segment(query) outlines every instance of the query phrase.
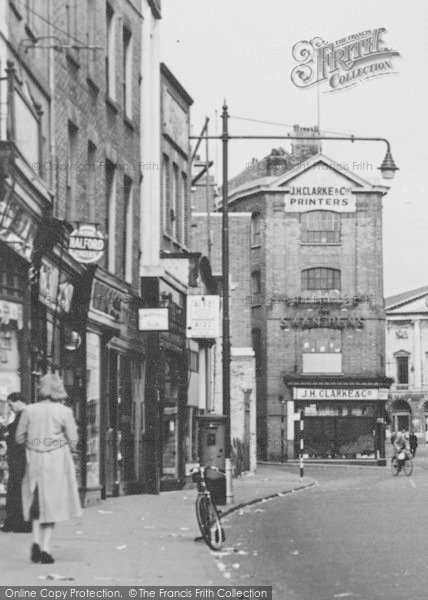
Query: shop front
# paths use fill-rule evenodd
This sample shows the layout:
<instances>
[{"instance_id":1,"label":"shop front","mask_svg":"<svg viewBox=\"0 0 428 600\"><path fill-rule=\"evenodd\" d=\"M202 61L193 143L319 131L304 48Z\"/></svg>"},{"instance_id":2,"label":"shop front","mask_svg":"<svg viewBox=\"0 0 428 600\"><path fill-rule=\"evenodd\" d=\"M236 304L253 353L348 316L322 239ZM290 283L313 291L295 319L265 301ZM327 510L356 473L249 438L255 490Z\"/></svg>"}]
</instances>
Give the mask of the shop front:
<instances>
[{"instance_id":1,"label":"shop front","mask_svg":"<svg viewBox=\"0 0 428 600\"><path fill-rule=\"evenodd\" d=\"M124 284L109 274L98 269L93 281L88 318L86 361L86 448L86 468L87 486L101 497L115 496L144 491L144 478L142 438L144 428L144 375L146 350L142 336L137 330L136 316L138 300Z\"/></svg>"},{"instance_id":2,"label":"shop front","mask_svg":"<svg viewBox=\"0 0 428 600\"><path fill-rule=\"evenodd\" d=\"M289 454L297 458L300 452L301 427L300 423L302 420L304 445L303 453L305 458L314 459L333 459L381 461L385 456L385 406L388 390L380 387L362 387L361 382L358 387L330 382L326 382L325 386L292 386L292 399L287 402L287 431L289 443Z\"/></svg>"}]
</instances>

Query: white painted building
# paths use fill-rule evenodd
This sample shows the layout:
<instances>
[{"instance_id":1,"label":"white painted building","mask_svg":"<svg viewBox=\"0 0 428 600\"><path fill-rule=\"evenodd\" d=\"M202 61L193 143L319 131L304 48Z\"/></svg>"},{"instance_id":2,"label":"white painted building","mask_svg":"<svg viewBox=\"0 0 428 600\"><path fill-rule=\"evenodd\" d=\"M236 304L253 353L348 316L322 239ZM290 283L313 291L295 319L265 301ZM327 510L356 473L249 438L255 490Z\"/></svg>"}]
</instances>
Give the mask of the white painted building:
<instances>
[{"instance_id":1,"label":"white painted building","mask_svg":"<svg viewBox=\"0 0 428 600\"><path fill-rule=\"evenodd\" d=\"M386 374L395 381L391 387L388 407L391 419L390 430L395 431L402 428L413 429L418 437L428 441L428 286L416 289L386 298Z\"/></svg>"}]
</instances>

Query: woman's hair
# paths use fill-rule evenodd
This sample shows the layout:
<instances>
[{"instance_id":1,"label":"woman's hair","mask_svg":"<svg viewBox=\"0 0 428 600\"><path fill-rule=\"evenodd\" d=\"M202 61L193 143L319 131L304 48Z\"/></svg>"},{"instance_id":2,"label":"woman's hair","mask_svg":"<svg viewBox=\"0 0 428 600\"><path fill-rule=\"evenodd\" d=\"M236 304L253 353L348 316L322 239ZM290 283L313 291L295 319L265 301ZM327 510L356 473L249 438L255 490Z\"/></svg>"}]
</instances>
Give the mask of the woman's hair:
<instances>
[{"instance_id":1,"label":"woman's hair","mask_svg":"<svg viewBox=\"0 0 428 600\"><path fill-rule=\"evenodd\" d=\"M66 393L62 379L57 374L53 373L49 373L41 377L39 387L39 395L40 399L50 399L53 401L58 401L63 400L67 398L67 393Z\"/></svg>"},{"instance_id":2,"label":"woman's hair","mask_svg":"<svg viewBox=\"0 0 428 600\"><path fill-rule=\"evenodd\" d=\"M19 392L14 392L10 394L9 394L7 398L8 401L14 403L20 401L25 402L25 401L21 393Z\"/></svg>"}]
</instances>

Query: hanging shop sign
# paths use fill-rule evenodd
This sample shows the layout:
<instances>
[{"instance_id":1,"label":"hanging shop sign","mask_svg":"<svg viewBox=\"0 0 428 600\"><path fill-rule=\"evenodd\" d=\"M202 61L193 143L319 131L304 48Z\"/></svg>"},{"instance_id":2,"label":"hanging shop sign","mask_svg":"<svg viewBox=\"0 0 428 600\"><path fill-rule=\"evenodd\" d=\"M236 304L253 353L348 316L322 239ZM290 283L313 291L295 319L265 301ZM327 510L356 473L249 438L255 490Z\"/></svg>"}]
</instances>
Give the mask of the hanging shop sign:
<instances>
[{"instance_id":1,"label":"hanging shop sign","mask_svg":"<svg viewBox=\"0 0 428 600\"><path fill-rule=\"evenodd\" d=\"M220 298L216 295L187 295L187 313L186 338L217 338L220 334L219 328L220 320Z\"/></svg>"},{"instance_id":2,"label":"hanging shop sign","mask_svg":"<svg viewBox=\"0 0 428 600\"><path fill-rule=\"evenodd\" d=\"M36 232L36 225L31 217L19 204L15 196L10 189L0 201L0 240L6 243L12 249L28 261L31 260Z\"/></svg>"},{"instance_id":3,"label":"hanging shop sign","mask_svg":"<svg viewBox=\"0 0 428 600\"><path fill-rule=\"evenodd\" d=\"M81 224L70 234L69 243L69 252L74 259L79 263L88 264L97 262L103 255L105 247L105 241L104 236L94 224Z\"/></svg>"},{"instance_id":4,"label":"hanging shop sign","mask_svg":"<svg viewBox=\"0 0 428 600\"><path fill-rule=\"evenodd\" d=\"M91 308L102 313L107 316L112 320L118 323L122 321L123 317L123 307L128 305L130 301L130 296L100 281L94 280L92 288L91 301Z\"/></svg>"},{"instance_id":5,"label":"hanging shop sign","mask_svg":"<svg viewBox=\"0 0 428 600\"><path fill-rule=\"evenodd\" d=\"M69 313L71 309L71 305L74 293L74 285L67 281L59 283L60 277L59 268L45 258L43 258L39 273L39 301L52 310L61 313Z\"/></svg>"},{"instance_id":6,"label":"hanging shop sign","mask_svg":"<svg viewBox=\"0 0 428 600\"><path fill-rule=\"evenodd\" d=\"M139 331L169 331L169 313L168 308L140 308L138 311L138 327Z\"/></svg>"},{"instance_id":7,"label":"hanging shop sign","mask_svg":"<svg viewBox=\"0 0 428 600\"><path fill-rule=\"evenodd\" d=\"M388 389L380 388L325 388L293 388L293 398L296 400L377 400L388 400Z\"/></svg>"},{"instance_id":8,"label":"hanging shop sign","mask_svg":"<svg viewBox=\"0 0 428 600\"><path fill-rule=\"evenodd\" d=\"M364 327L365 319L361 317L349 316L345 317L333 316L312 316L308 317L294 317L290 318L286 317L282 317L280 321L280 326L282 330L295 329L329 328L336 329L346 329L344 328L361 329Z\"/></svg>"}]
</instances>

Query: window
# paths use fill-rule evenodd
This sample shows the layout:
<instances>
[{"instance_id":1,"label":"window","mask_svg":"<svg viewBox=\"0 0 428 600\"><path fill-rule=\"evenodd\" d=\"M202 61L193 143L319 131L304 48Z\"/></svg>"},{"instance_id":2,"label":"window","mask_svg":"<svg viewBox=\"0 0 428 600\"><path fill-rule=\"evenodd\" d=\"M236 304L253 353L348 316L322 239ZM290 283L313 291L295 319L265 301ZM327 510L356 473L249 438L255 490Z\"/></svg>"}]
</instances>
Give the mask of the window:
<instances>
[{"instance_id":1,"label":"window","mask_svg":"<svg viewBox=\"0 0 428 600\"><path fill-rule=\"evenodd\" d=\"M262 356L262 343L261 332L260 328L256 328L252 330L252 339L253 349L255 354L256 372L260 372L262 367L262 362L261 364Z\"/></svg>"},{"instance_id":2,"label":"window","mask_svg":"<svg viewBox=\"0 0 428 600\"><path fill-rule=\"evenodd\" d=\"M88 163L87 166L87 208L86 215L90 222L94 222L96 213L96 171L96 146L90 141L88 141L87 158Z\"/></svg>"},{"instance_id":3,"label":"window","mask_svg":"<svg viewBox=\"0 0 428 600\"><path fill-rule=\"evenodd\" d=\"M74 220L79 216L76 214L77 204L77 184L78 162L78 129L70 120L68 123L68 166L66 174L66 185L67 189L66 198L66 218L69 222Z\"/></svg>"},{"instance_id":4,"label":"window","mask_svg":"<svg viewBox=\"0 0 428 600\"><path fill-rule=\"evenodd\" d=\"M40 155L41 145L41 129L40 114L38 114L36 108L30 98L25 97L16 91L14 92L14 106L15 112L14 116L15 134L15 141L20 152L25 159L32 167L35 171L39 171L36 166L41 159Z\"/></svg>"},{"instance_id":5,"label":"window","mask_svg":"<svg viewBox=\"0 0 428 600\"><path fill-rule=\"evenodd\" d=\"M255 271L251 274L252 290L252 294L260 294L261 290L261 275L259 270Z\"/></svg>"},{"instance_id":6,"label":"window","mask_svg":"<svg viewBox=\"0 0 428 600\"><path fill-rule=\"evenodd\" d=\"M125 26L123 29L123 102L125 115L131 119L132 117L132 36L130 31Z\"/></svg>"},{"instance_id":7,"label":"window","mask_svg":"<svg viewBox=\"0 0 428 600\"><path fill-rule=\"evenodd\" d=\"M258 213L253 213L251 220L251 246L253 247L261 245L261 215Z\"/></svg>"},{"instance_id":8,"label":"window","mask_svg":"<svg viewBox=\"0 0 428 600\"><path fill-rule=\"evenodd\" d=\"M302 369L303 373L340 373L342 370L342 334L340 330L324 328L315 328L303 331L302 340L303 344L302 351Z\"/></svg>"},{"instance_id":9,"label":"window","mask_svg":"<svg viewBox=\"0 0 428 600\"><path fill-rule=\"evenodd\" d=\"M107 94L111 99L116 100L115 62L115 17L114 12L108 3L106 6L106 82Z\"/></svg>"},{"instance_id":10,"label":"window","mask_svg":"<svg viewBox=\"0 0 428 600\"><path fill-rule=\"evenodd\" d=\"M302 290L306 291L309 290L336 290L340 291L341 287L341 274L340 270L325 268L310 268L302 271Z\"/></svg>"},{"instance_id":11,"label":"window","mask_svg":"<svg viewBox=\"0 0 428 600\"><path fill-rule=\"evenodd\" d=\"M340 243L340 226L341 222L340 218L340 214L328 211L310 211L312 212L303 213L301 220L301 241L307 243Z\"/></svg>"},{"instance_id":12,"label":"window","mask_svg":"<svg viewBox=\"0 0 428 600\"><path fill-rule=\"evenodd\" d=\"M77 33L77 15L76 0L70 0L65 4L66 16L66 29L68 38L66 42L67 45L74 45L76 42L75 38Z\"/></svg>"},{"instance_id":13,"label":"window","mask_svg":"<svg viewBox=\"0 0 428 600\"><path fill-rule=\"evenodd\" d=\"M172 227L172 234L174 239L178 240L179 222L178 224L179 210L178 208L179 204L179 197L181 192L179 184L179 170L177 165L173 162L173 174L171 195L172 203L171 211L170 211Z\"/></svg>"},{"instance_id":14,"label":"window","mask_svg":"<svg viewBox=\"0 0 428 600\"><path fill-rule=\"evenodd\" d=\"M107 239L105 252L106 260L106 266L107 270L114 273L115 265L115 254L116 202L116 180L115 165L107 159L106 161L106 193L105 216L105 231Z\"/></svg>"},{"instance_id":15,"label":"window","mask_svg":"<svg viewBox=\"0 0 428 600\"><path fill-rule=\"evenodd\" d=\"M96 46L96 19L97 15L96 6L96 0L87 0L87 46ZM88 50L86 53L87 57L87 61L88 77L93 80L95 79L95 72L97 55L96 54L96 50Z\"/></svg>"},{"instance_id":16,"label":"window","mask_svg":"<svg viewBox=\"0 0 428 600\"><path fill-rule=\"evenodd\" d=\"M397 384L409 384L409 356L396 356L396 362Z\"/></svg>"},{"instance_id":17,"label":"window","mask_svg":"<svg viewBox=\"0 0 428 600\"><path fill-rule=\"evenodd\" d=\"M181 241L184 246L187 242L186 235L186 216L187 194L187 177L186 173L182 172L181 177L181 196L180 200L181 204L180 220L181 236Z\"/></svg>"},{"instance_id":18,"label":"window","mask_svg":"<svg viewBox=\"0 0 428 600\"><path fill-rule=\"evenodd\" d=\"M170 169L169 160L168 156L164 154L162 162L162 207L163 229L163 233L168 233L170 226L170 217L169 213L170 209L170 192L171 194Z\"/></svg>"},{"instance_id":19,"label":"window","mask_svg":"<svg viewBox=\"0 0 428 600\"><path fill-rule=\"evenodd\" d=\"M189 370L195 372L199 372L199 355L198 351L188 350L188 356Z\"/></svg>"},{"instance_id":20,"label":"window","mask_svg":"<svg viewBox=\"0 0 428 600\"><path fill-rule=\"evenodd\" d=\"M124 176L124 217L123 222L124 226L123 237L123 274L124 278L128 283L132 283L132 232L133 234L132 225L132 180L128 177Z\"/></svg>"}]
</instances>

